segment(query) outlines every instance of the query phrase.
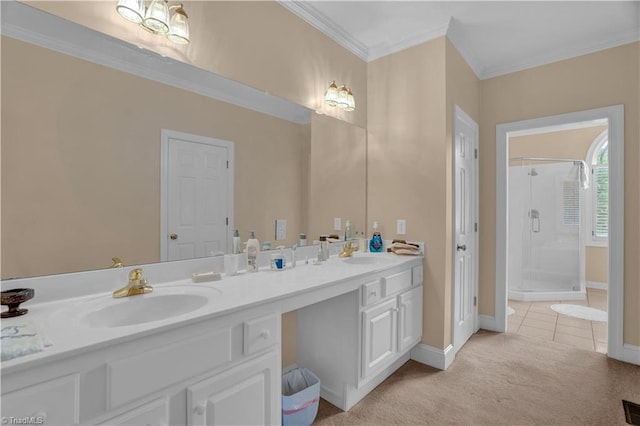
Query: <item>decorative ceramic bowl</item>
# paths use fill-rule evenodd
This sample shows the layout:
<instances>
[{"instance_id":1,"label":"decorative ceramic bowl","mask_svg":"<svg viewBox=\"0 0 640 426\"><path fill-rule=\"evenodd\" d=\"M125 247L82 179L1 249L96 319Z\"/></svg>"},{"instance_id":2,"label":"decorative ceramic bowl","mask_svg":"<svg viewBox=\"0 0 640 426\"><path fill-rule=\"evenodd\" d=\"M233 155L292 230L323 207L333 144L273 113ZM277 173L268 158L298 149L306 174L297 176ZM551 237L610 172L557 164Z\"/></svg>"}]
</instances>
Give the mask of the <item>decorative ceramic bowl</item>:
<instances>
[{"instance_id":1,"label":"decorative ceramic bowl","mask_svg":"<svg viewBox=\"0 0 640 426\"><path fill-rule=\"evenodd\" d=\"M21 288L17 289L13 289L0 292L1 296L1 305L8 305L9 310L1 313L0 318L7 318L19 316L26 314L29 310L24 308L20 309L18 308L20 304L26 302L34 297L34 289L26 288Z\"/></svg>"}]
</instances>

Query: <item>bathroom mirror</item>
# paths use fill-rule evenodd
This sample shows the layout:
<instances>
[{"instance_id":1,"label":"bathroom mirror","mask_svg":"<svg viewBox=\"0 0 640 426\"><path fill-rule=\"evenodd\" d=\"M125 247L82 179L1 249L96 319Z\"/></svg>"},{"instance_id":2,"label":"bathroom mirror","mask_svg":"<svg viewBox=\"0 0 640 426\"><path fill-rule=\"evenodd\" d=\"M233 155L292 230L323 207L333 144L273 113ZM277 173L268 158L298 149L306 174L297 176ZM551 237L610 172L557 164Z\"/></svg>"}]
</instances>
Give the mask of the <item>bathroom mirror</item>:
<instances>
[{"instance_id":1,"label":"bathroom mirror","mask_svg":"<svg viewBox=\"0 0 640 426\"><path fill-rule=\"evenodd\" d=\"M2 49L2 279L37 276L111 267L111 257L120 257L126 265L159 262L160 258L160 220L161 130L165 129L234 142L234 196L232 226L241 230L242 241L246 241L250 230L255 230L260 241L271 240L272 246L297 244L299 233L308 232L310 242L316 237L311 232L332 231L333 215L350 218L354 229L364 230L365 217L366 131L356 126L325 116L304 125L226 103L204 96L3 36ZM343 134L343 142L353 139L344 163L335 160L335 152L312 148L313 144L334 141L337 134ZM327 208L327 194L311 184L319 176L331 176L334 201L342 200L346 210ZM287 219L287 239L275 242L275 219ZM327 211L318 216L308 216L308 210L322 204ZM342 171L347 175L346 185L337 186Z\"/></svg>"}]
</instances>

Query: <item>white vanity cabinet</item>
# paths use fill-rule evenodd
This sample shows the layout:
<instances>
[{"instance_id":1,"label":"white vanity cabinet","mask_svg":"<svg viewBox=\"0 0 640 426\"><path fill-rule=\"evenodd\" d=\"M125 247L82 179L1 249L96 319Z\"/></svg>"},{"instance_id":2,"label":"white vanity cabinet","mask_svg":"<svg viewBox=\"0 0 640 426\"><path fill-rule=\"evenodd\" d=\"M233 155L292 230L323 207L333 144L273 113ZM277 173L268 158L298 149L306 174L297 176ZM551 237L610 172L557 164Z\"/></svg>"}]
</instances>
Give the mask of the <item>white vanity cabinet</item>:
<instances>
[{"instance_id":1,"label":"white vanity cabinet","mask_svg":"<svg viewBox=\"0 0 640 426\"><path fill-rule=\"evenodd\" d=\"M317 373L321 382L321 396L343 410L348 410L394 371L409 359L409 350L421 341L422 333L422 308L423 302L422 265L393 271L366 282L356 291L315 304L298 310L297 364Z\"/></svg>"},{"instance_id":2,"label":"white vanity cabinet","mask_svg":"<svg viewBox=\"0 0 640 426\"><path fill-rule=\"evenodd\" d=\"M280 312L247 311L173 328L55 361L14 374L3 374L2 416L15 419L42 418L43 424L174 425L263 425L280 423L280 340Z\"/></svg>"}]
</instances>

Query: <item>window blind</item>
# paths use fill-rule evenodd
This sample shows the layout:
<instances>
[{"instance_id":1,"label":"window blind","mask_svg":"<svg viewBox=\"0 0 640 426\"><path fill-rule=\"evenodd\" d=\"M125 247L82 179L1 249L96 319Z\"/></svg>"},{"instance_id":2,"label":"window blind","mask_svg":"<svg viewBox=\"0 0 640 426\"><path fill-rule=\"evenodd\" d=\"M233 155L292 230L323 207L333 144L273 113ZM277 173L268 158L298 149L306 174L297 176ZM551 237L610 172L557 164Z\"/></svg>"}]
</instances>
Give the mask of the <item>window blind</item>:
<instances>
[{"instance_id":1,"label":"window blind","mask_svg":"<svg viewBox=\"0 0 640 426\"><path fill-rule=\"evenodd\" d=\"M593 168L593 182L595 194L594 207L594 224L593 235L597 238L608 238L609 189L609 180L608 165L595 165Z\"/></svg>"},{"instance_id":2,"label":"window blind","mask_svg":"<svg viewBox=\"0 0 640 426\"><path fill-rule=\"evenodd\" d=\"M563 181L563 223L565 226L576 227L580 226L580 202L579 195L580 197L578 181Z\"/></svg>"}]
</instances>

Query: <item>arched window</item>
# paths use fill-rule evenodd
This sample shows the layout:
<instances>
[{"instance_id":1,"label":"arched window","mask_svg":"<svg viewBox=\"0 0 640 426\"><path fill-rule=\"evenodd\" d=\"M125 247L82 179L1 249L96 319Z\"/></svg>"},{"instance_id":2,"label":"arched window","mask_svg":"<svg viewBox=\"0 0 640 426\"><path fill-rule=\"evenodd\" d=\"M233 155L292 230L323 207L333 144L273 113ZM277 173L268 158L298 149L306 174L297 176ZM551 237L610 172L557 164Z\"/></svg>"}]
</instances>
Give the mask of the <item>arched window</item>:
<instances>
[{"instance_id":1,"label":"arched window","mask_svg":"<svg viewBox=\"0 0 640 426\"><path fill-rule=\"evenodd\" d=\"M607 244L608 240L609 206L609 184L608 141L608 130L604 130L594 141L591 146L587 157L587 161L591 168L591 173L592 181L590 190L591 192L591 214L589 215L591 219L591 243Z\"/></svg>"}]
</instances>

